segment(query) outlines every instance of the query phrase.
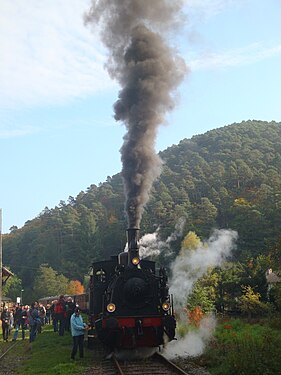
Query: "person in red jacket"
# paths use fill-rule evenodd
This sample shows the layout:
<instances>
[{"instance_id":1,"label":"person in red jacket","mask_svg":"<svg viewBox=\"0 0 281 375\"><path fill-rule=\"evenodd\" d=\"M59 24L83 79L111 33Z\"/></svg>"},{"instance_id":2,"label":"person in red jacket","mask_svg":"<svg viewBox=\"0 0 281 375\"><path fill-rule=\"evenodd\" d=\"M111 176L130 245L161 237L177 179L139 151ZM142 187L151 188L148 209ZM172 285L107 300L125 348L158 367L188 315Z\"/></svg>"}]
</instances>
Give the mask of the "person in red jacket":
<instances>
[{"instance_id":1,"label":"person in red jacket","mask_svg":"<svg viewBox=\"0 0 281 375\"><path fill-rule=\"evenodd\" d=\"M58 327L59 335L62 336L64 335L65 328L66 314L66 304L65 300L64 295L61 295L54 309L54 311L55 317L59 324L59 329Z\"/></svg>"}]
</instances>

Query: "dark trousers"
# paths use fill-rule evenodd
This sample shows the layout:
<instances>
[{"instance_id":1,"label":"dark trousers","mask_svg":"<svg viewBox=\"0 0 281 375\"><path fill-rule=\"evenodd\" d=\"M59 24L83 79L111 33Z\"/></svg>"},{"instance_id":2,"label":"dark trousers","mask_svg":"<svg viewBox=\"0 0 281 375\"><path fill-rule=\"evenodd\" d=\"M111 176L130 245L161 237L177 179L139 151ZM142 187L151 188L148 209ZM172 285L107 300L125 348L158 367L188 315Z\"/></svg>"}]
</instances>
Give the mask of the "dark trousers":
<instances>
[{"instance_id":1,"label":"dark trousers","mask_svg":"<svg viewBox=\"0 0 281 375\"><path fill-rule=\"evenodd\" d=\"M53 326L53 328L54 332L58 332L58 321L56 316L53 316L52 322Z\"/></svg>"},{"instance_id":2,"label":"dark trousers","mask_svg":"<svg viewBox=\"0 0 281 375\"><path fill-rule=\"evenodd\" d=\"M65 321L65 331L68 331L69 333L70 329L70 321L71 315L67 313L67 315Z\"/></svg>"},{"instance_id":3,"label":"dark trousers","mask_svg":"<svg viewBox=\"0 0 281 375\"><path fill-rule=\"evenodd\" d=\"M71 358L74 359L77 352L78 346L79 348L79 354L80 358L83 358L84 354L84 335L81 335L77 336L73 336L73 346L71 354Z\"/></svg>"},{"instance_id":4,"label":"dark trousers","mask_svg":"<svg viewBox=\"0 0 281 375\"><path fill-rule=\"evenodd\" d=\"M65 327L65 319L64 317L60 317L58 321L59 323L59 335L62 336L64 335Z\"/></svg>"},{"instance_id":5,"label":"dark trousers","mask_svg":"<svg viewBox=\"0 0 281 375\"><path fill-rule=\"evenodd\" d=\"M15 330L13 338L13 341L16 341L18 336L19 331L21 328L22 332L22 339L25 339L25 323L21 322L17 322L19 323L16 323Z\"/></svg>"},{"instance_id":6,"label":"dark trousers","mask_svg":"<svg viewBox=\"0 0 281 375\"><path fill-rule=\"evenodd\" d=\"M35 340L37 332L38 326L38 325L35 321L33 325L30 325L30 335L29 342L33 342Z\"/></svg>"},{"instance_id":7,"label":"dark trousers","mask_svg":"<svg viewBox=\"0 0 281 375\"><path fill-rule=\"evenodd\" d=\"M9 324L2 321L2 327L3 339L4 341L8 340L9 328Z\"/></svg>"}]
</instances>

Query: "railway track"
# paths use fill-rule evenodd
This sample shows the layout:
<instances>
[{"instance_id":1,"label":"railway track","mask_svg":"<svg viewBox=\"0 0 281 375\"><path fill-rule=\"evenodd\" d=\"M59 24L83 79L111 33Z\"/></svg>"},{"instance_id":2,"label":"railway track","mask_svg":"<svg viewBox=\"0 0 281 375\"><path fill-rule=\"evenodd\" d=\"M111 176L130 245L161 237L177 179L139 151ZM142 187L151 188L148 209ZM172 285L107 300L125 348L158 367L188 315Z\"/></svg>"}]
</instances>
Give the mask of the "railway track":
<instances>
[{"instance_id":1,"label":"railway track","mask_svg":"<svg viewBox=\"0 0 281 375\"><path fill-rule=\"evenodd\" d=\"M107 347L102 345L96 338L94 343L93 358L93 365L86 369L81 375L161 375L210 375L210 373L201 368L196 368L192 365L185 367L185 370L176 366L176 365L168 360L160 354L156 352L152 357L127 361L119 359L115 356L108 352Z\"/></svg>"},{"instance_id":2,"label":"railway track","mask_svg":"<svg viewBox=\"0 0 281 375\"><path fill-rule=\"evenodd\" d=\"M100 365L99 369L95 368L94 374L107 375L189 375L188 373L178 367L173 363L167 360L166 358L159 354L156 354L150 358L145 359L141 360L123 361L118 360L114 355L109 359L103 360Z\"/></svg>"},{"instance_id":3,"label":"railway track","mask_svg":"<svg viewBox=\"0 0 281 375\"><path fill-rule=\"evenodd\" d=\"M11 350L18 344L18 341L16 341L12 343L8 343L7 346L3 347L1 347L0 354L0 364L1 362L1 361L9 352Z\"/></svg>"},{"instance_id":4,"label":"railway track","mask_svg":"<svg viewBox=\"0 0 281 375\"><path fill-rule=\"evenodd\" d=\"M13 354L13 350L18 343L18 341L14 342L7 342L0 346L0 374L3 375L10 375L14 374L13 368L14 369L19 358L18 356L14 357Z\"/></svg>"}]
</instances>

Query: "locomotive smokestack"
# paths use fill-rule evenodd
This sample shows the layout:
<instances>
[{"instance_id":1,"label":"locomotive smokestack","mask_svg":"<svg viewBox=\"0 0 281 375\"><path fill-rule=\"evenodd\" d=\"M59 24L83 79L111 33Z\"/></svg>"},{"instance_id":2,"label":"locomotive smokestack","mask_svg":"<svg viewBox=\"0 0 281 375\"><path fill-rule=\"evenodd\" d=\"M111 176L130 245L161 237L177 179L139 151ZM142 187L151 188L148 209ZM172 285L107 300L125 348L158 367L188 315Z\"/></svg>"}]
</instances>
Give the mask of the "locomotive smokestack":
<instances>
[{"instance_id":1,"label":"locomotive smokestack","mask_svg":"<svg viewBox=\"0 0 281 375\"><path fill-rule=\"evenodd\" d=\"M127 229L127 233L128 253L128 265L132 265L133 263L132 264L133 259L139 259L139 228L129 228Z\"/></svg>"}]
</instances>

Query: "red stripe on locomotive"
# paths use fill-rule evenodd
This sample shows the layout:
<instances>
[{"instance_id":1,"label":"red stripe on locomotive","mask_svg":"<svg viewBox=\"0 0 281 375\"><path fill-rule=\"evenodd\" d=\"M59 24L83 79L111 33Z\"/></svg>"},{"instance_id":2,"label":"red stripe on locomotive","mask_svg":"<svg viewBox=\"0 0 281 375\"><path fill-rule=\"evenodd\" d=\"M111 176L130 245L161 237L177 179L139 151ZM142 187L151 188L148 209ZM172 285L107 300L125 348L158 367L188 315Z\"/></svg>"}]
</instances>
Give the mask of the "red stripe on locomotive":
<instances>
[{"instance_id":1,"label":"red stripe on locomotive","mask_svg":"<svg viewBox=\"0 0 281 375\"><path fill-rule=\"evenodd\" d=\"M129 318L116 318L116 319L118 323L118 328L124 328L124 327L128 328L132 328L136 327L136 321L137 321L141 320L142 326L143 327L159 327L163 325L162 319L160 317L156 317L136 318L131 318L127 317ZM106 323L108 319L103 319L102 322L102 328L106 329L107 327Z\"/></svg>"}]
</instances>

